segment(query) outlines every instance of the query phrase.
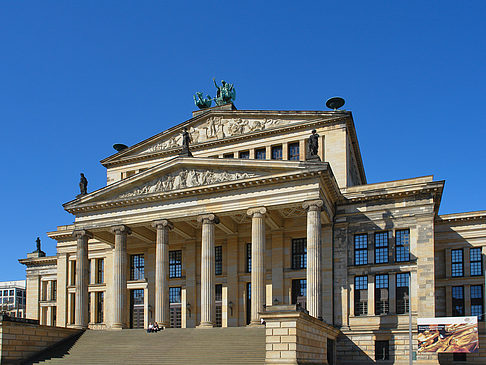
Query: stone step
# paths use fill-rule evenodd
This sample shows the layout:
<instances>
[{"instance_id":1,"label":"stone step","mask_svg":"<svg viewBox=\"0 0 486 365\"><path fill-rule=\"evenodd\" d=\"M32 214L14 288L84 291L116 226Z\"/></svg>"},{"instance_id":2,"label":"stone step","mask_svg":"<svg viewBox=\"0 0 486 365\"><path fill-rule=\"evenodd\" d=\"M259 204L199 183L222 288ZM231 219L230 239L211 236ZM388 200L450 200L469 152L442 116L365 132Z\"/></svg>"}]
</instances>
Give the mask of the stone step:
<instances>
[{"instance_id":1,"label":"stone step","mask_svg":"<svg viewBox=\"0 0 486 365\"><path fill-rule=\"evenodd\" d=\"M36 364L134 364L140 365L151 364L217 364L252 364L264 364L265 356L265 328L234 327L232 328L193 329L168 329L155 333L148 333L143 330L97 331L86 331L72 346L64 351L54 351L52 356L47 355Z\"/></svg>"}]
</instances>

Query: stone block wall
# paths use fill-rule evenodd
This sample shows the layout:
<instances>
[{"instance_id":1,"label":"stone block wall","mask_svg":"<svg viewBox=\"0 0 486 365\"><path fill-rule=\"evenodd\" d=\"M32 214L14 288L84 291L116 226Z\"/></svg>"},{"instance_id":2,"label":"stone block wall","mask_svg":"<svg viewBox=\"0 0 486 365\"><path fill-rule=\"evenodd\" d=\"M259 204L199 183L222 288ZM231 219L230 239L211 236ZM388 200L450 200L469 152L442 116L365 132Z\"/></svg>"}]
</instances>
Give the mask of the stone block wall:
<instances>
[{"instance_id":1,"label":"stone block wall","mask_svg":"<svg viewBox=\"0 0 486 365\"><path fill-rule=\"evenodd\" d=\"M295 305L288 306L278 306L268 307L266 312L260 315L266 322L266 364L328 364L327 359L327 339L335 340L338 334L338 330L331 326L303 312L297 311Z\"/></svg>"},{"instance_id":2,"label":"stone block wall","mask_svg":"<svg viewBox=\"0 0 486 365\"><path fill-rule=\"evenodd\" d=\"M26 320L22 321L11 321L8 317L0 316L0 364L17 364L26 359L65 339L80 333L80 330L74 329L45 326L38 325L33 321Z\"/></svg>"}]
</instances>

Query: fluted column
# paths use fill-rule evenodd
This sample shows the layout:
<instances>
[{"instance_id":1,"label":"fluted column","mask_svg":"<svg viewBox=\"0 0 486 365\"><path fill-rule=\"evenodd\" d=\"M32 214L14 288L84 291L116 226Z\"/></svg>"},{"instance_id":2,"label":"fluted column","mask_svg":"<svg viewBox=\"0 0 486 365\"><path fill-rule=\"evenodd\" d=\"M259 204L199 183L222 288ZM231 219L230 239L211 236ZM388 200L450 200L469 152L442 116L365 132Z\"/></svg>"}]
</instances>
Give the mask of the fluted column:
<instances>
[{"instance_id":1,"label":"fluted column","mask_svg":"<svg viewBox=\"0 0 486 365\"><path fill-rule=\"evenodd\" d=\"M310 315L316 318L322 318L320 294L321 290L321 213L323 205L323 200L316 200L314 201L303 202L303 207L307 212L307 272L306 276L307 282L306 305L308 311Z\"/></svg>"},{"instance_id":2,"label":"fluted column","mask_svg":"<svg viewBox=\"0 0 486 365\"><path fill-rule=\"evenodd\" d=\"M198 216L198 221L202 223L202 239L201 262L201 321L199 327L213 327L215 322L215 267L214 254L215 228L215 224L219 223L219 218L213 214Z\"/></svg>"},{"instance_id":3,"label":"fluted column","mask_svg":"<svg viewBox=\"0 0 486 365\"><path fill-rule=\"evenodd\" d=\"M89 263L88 258L88 239L92 238L92 234L85 230L77 230L73 232L73 236L77 239L76 264L75 293L75 327L80 328L87 328L89 322L88 313L88 286L89 280L88 275L89 271L88 266Z\"/></svg>"},{"instance_id":4,"label":"fluted column","mask_svg":"<svg viewBox=\"0 0 486 365\"><path fill-rule=\"evenodd\" d=\"M247 214L252 217L252 231L251 254L251 321L250 325L260 324L259 312L263 312L265 301L265 267L264 263L265 253L265 223L264 216L267 211L264 207L248 209Z\"/></svg>"},{"instance_id":5,"label":"fluted column","mask_svg":"<svg viewBox=\"0 0 486 365\"><path fill-rule=\"evenodd\" d=\"M121 329L126 327L126 320L127 284L127 235L131 233L130 228L124 225L112 227L112 231L115 235L114 263L113 268L113 328Z\"/></svg>"},{"instance_id":6,"label":"fluted column","mask_svg":"<svg viewBox=\"0 0 486 365\"><path fill-rule=\"evenodd\" d=\"M169 300L169 230L173 228L173 224L167 220L160 220L152 222L152 226L157 229L156 248L155 277L155 321L161 326L166 327L170 327Z\"/></svg>"}]
</instances>

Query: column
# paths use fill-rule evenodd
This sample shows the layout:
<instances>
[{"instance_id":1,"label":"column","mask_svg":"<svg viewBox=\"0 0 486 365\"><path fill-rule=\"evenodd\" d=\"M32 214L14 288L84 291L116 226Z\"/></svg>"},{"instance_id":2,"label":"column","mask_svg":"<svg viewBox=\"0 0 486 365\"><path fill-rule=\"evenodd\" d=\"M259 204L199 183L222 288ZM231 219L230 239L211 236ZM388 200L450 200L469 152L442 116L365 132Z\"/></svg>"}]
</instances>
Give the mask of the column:
<instances>
[{"instance_id":1,"label":"column","mask_svg":"<svg viewBox=\"0 0 486 365\"><path fill-rule=\"evenodd\" d=\"M218 217L213 214L198 216L198 221L202 223L202 239L201 262L201 321L199 327L213 327L215 319L215 265L214 258L215 224L219 223Z\"/></svg>"},{"instance_id":2,"label":"column","mask_svg":"<svg viewBox=\"0 0 486 365\"><path fill-rule=\"evenodd\" d=\"M265 284L265 267L264 263L265 251L265 225L264 216L267 211L264 207L248 209L247 214L252 217L252 242L251 257L252 262L251 275L251 320L250 325L255 325L260 324L259 312L263 312L265 301L265 293L266 289Z\"/></svg>"},{"instance_id":3,"label":"column","mask_svg":"<svg viewBox=\"0 0 486 365\"><path fill-rule=\"evenodd\" d=\"M314 201L304 202L303 208L307 210L307 267L306 271L307 289L307 297L306 299L307 309L310 315L316 318L322 318L320 300L321 278L321 212L323 205L323 200L316 200Z\"/></svg>"},{"instance_id":4,"label":"column","mask_svg":"<svg viewBox=\"0 0 486 365\"><path fill-rule=\"evenodd\" d=\"M169 230L173 228L173 224L167 220L159 220L152 223L151 225L157 229L156 248L155 279L155 321L158 322L159 326L168 327L170 326L169 301Z\"/></svg>"},{"instance_id":5,"label":"column","mask_svg":"<svg viewBox=\"0 0 486 365\"><path fill-rule=\"evenodd\" d=\"M88 315L88 239L92 238L92 234L85 230L77 230L73 232L73 236L77 239L76 264L75 293L75 322L74 324L76 328L87 328L89 320Z\"/></svg>"},{"instance_id":6,"label":"column","mask_svg":"<svg viewBox=\"0 0 486 365\"><path fill-rule=\"evenodd\" d=\"M113 322L112 327L118 329L126 328L126 314L127 292L127 235L131 233L130 228L124 225L112 227L112 231L115 235L115 240L113 274Z\"/></svg>"}]
</instances>

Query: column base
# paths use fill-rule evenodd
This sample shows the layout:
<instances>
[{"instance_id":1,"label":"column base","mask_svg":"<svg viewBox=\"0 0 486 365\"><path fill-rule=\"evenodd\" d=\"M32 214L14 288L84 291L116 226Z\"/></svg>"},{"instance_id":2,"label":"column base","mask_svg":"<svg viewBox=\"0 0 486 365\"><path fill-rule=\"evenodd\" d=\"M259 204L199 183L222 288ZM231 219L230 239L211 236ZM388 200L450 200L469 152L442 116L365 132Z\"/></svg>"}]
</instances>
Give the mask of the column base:
<instances>
[{"instance_id":1,"label":"column base","mask_svg":"<svg viewBox=\"0 0 486 365\"><path fill-rule=\"evenodd\" d=\"M210 322L201 322L200 325L196 326L196 328L214 328L214 323Z\"/></svg>"},{"instance_id":2,"label":"column base","mask_svg":"<svg viewBox=\"0 0 486 365\"><path fill-rule=\"evenodd\" d=\"M112 324L112 325L111 329L116 330L121 330L125 328L126 328L123 324L117 323L116 324Z\"/></svg>"},{"instance_id":3,"label":"column base","mask_svg":"<svg viewBox=\"0 0 486 365\"><path fill-rule=\"evenodd\" d=\"M73 326L72 324L72 328L79 329L88 329L88 326L87 325L83 326L84 325L78 325L74 324Z\"/></svg>"}]
</instances>

